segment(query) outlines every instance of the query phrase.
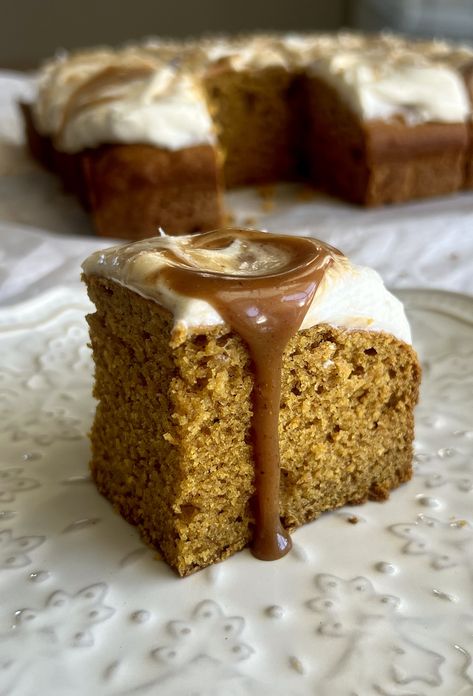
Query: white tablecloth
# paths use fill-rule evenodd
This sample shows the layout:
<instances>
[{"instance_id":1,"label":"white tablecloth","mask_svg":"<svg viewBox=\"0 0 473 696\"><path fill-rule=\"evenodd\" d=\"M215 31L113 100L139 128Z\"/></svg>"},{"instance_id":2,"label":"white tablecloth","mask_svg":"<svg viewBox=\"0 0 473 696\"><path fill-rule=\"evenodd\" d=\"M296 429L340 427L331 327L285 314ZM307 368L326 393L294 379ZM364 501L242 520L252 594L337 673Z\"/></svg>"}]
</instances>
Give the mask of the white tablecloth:
<instances>
[{"instance_id":1,"label":"white tablecloth","mask_svg":"<svg viewBox=\"0 0 473 696\"><path fill-rule=\"evenodd\" d=\"M226 196L226 203L237 224L258 226L264 229L316 236L340 248L356 262L376 268L391 287L428 287L473 294L473 193L465 193L423 202L372 210L362 210L319 195L306 195L308 191L296 186L279 186L269 198L254 189L232 192ZM90 221L75 199L63 193L60 183L31 160L24 148L21 123L16 106L17 100L31 94L33 78L14 73L0 72L0 304L10 304L22 301L56 286L79 286L80 262L90 252L111 242L93 237Z\"/></svg>"}]
</instances>

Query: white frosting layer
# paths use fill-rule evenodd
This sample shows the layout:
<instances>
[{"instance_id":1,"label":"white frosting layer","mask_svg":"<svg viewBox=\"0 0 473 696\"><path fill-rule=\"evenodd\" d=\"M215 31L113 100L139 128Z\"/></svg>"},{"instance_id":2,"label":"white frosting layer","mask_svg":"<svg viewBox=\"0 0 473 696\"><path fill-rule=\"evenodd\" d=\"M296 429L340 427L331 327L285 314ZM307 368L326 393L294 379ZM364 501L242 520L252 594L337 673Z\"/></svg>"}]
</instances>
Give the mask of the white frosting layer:
<instances>
[{"instance_id":1,"label":"white frosting layer","mask_svg":"<svg viewBox=\"0 0 473 696\"><path fill-rule=\"evenodd\" d=\"M251 254L243 253L239 240L223 250L190 250L189 243L195 236L169 237L166 236L113 247L90 255L83 264L84 274L109 278L145 297L154 300L173 314L175 329L184 330L196 327L209 327L225 323L219 313L206 301L185 296L171 290L158 272L170 263L160 250L170 250L188 265L215 272L231 272L247 276L276 271L286 262L279 249L266 245L252 245ZM326 271L301 327L303 329L324 323L341 328L388 332L404 342L411 343L410 328L401 303L385 287L379 275L372 269L352 265L345 256L334 255L333 262Z\"/></svg>"},{"instance_id":2,"label":"white frosting layer","mask_svg":"<svg viewBox=\"0 0 473 696\"><path fill-rule=\"evenodd\" d=\"M43 135L54 136L58 133L64 119L64 113L69 99L78 88L101 70L109 66L113 62L114 54L112 49L86 51L70 56L62 54L45 65L40 74L37 98L33 106L33 114L38 131Z\"/></svg>"},{"instance_id":3,"label":"white frosting layer","mask_svg":"<svg viewBox=\"0 0 473 696\"><path fill-rule=\"evenodd\" d=\"M209 66L224 59L233 70L239 71L244 70L259 70L276 66L289 68L291 64L290 56L283 40L261 35L232 40L220 39L216 41L208 41L202 46Z\"/></svg>"},{"instance_id":4,"label":"white frosting layer","mask_svg":"<svg viewBox=\"0 0 473 696\"><path fill-rule=\"evenodd\" d=\"M215 142L215 134L212 121L203 95L192 78L168 66L148 76L103 90L103 96L110 101L93 101L68 120L58 139L58 147L65 152L75 152L104 143L124 142L129 143L146 143L172 150L176 150L195 145Z\"/></svg>"},{"instance_id":5,"label":"white frosting layer","mask_svg":"<svg viewBox=\"0 0 473 696\"><path fill-rule=\"evenodd\" d=\"M437 40L418 41L415 45L417 50L427 57L431 61L448 65L458 71L473 65L473 49L469 46L461 44L452 45L445 41L436 39Z\"/></svg>"},{"instance_id":6,"label":"white frosting layer","mask_svg":"<svg viewBox=\"0 0 473 696\"><path fill-rule=\"evenodd\" d=\"M409 344L412 342L410 328L401 302L386 289L380 275L371 268L359 266L347 262L346 267L342 270L334 264L326 273L301 328L307 328L316 324L326 323L333 326L351 329L362 329L389 333Z\"/></svg>"},{"instance_id":7,"label":"white frosting layer","mask_svg":"<svg viewBox=\"0 0 473 696\"><path fill-rule=\"evenodd\" d=\"M215 142L215 131L201 86L194 76L169 64L163 64L151 52L128 49L117 55L99 52L77 56L50 67L43 78L34 112L36 124L41 133L52 136L59 150L72 153L105 143L146 143L173 150L195 145Z\"/></svg>"},{"instance_id":8,"label":"white frosting layer","mask_svg":"<svg viewBox=\"0 0 473 696\"><path fill-rule=\"evenodd\" d=\"M462 123L469 117L471 110L469 97L463 78L444 56L442 61L428 58L428 53L387 40L380 40L365 46L362 50L337 48L318 58L310 67L310 72L325 80L341 93L348 104L363 120L388 119L393 116L401 114L410 125L429 121Z\"/></svg>"},{"instance_id":9,"label":"white frosting layer","mask_svg":"<svg viewBox=\"0 0 473 696\"><path fill-rule=\"evenodd\" d=\"M319 34L256 35L236 38L220 37L198 41L174 42L147 39L143 44L116 49L97 49L57 58L44 67L40 76L38 97L34 106L35 125L40 133L51 137L59 150L74 152L105 143L147 143L173 150L194 145L216 142L215 133L203 89L204 76L215 67L237 70L259 70L274 66L297 70L305 68L326 80L340 92L351 107L364 119L388 119L395 115L402 115L410 125L427 121L462 122L471 114L471 105L461 72L473 57L471 50L441 42L413 42L393 35L365 36L358 34ZM101 79L114 72L121 73L120 79Z\"/></svg>"}]
</instances>

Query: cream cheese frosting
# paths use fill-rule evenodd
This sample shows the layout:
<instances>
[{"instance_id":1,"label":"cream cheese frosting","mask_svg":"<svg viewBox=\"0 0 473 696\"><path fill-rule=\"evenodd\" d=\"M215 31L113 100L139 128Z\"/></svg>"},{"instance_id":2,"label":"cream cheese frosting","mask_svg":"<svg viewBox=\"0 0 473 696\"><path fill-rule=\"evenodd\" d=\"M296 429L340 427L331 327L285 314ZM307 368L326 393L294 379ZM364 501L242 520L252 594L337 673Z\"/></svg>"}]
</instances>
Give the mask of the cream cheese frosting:
<instances>
[{"instance_id":1,"label":"cream cheese frosting","mask_svg":"<svg viewBox=\"0 0 473 696\"><path fill-rule=\"evenodd\" d=\"M174 237L162 236L128 244L111 247L94 253L85 260L82 267L86 275L98 275L112 280L146 298L153 300L171 312L176 332L186 334L188 329L209 327L226 323L219 313L206 301L179 294L170 288L159 273L172 262L169 257L181 260L187 266L199 268L212 273L226 273L250 278L259 275L276 274L286 261L281 249L271 245L268 232L269 243L264 245L251 242L243 243L238 238L223 249L196 250L192 245L195 235ZM386 332L407 343L411 343L410 328L401 303L385 287L381 278L374 270L352 264L345 256L335 253L331 264L326 271L302 323L301 330L324 323L343 328Z\"/></svg>"},{"instance_id":2,"label":"cream cheese frosting","mask_svg":"<svg viewBox=\"0 0 473 696\"><path fill-rule=\"evenodd\" d=\"M58 57L45 65L40 75L37 99L33 107L36 129L43 135L51 137L57 149L71 153L106 143L146 143L172 150L208 143L215 143L216 137L205 87L205 75L214 68L223 66L236 71L259 70L274 66L309 72L326 80L340 92L348 104L364 119L387 119L399 114L410 124L432 121L463 122L471 115L471 107L464 77L465 66L472 65L473 55L470 49L441 42L417 42L391 35L369 36L355 33L341 32L337 34L296 34L219 37L179 42L149 39L142 43L115 49L101 48Z\"/></svg>"},{"instance_id":3,"label":"cream cheese frosting","mask_svg":"<svg viewBox=\"0 0 473 696\"><path fill-rule=\"evenodd\" d=\"M61 150L72 153L104 143L146 143L172 150L176 150L199 144L214 144L216 139L213 123L202 92L195 80L189 75L166 65L159 71L154 70L147 75L127 80L126 84L111 82L99 98L96 94L83 101L76 114L69 118L58 136L57 143Z\"/></svg>"},{"instance_id":4,"label":"cream cheese frosting","mask_svg":"<svg viewBox=\"0 0 473 696\"><path fill-rule=\"evenodd\" d=\"M71 153L108 142L146 143L173 150L199 144L215 142L215 132L201 86L193 76L168 64L161 63L148 52L129 49L117 56L100 52L90 56L79 56L51 70L50 80L35 110L40 132L54 134L55 143L59 150ZM49 90L57 99L43 97Z\"/></svg>"},{"instance_id":5,"label":"cream cheese frosting","mask_svg":"<svg viewBox=\"0 0 473 696\"><path fill-rule=\"evenodd\" d=\"M112 49L97 49L69 55L63 52L45 64L40 72L37 97L33 105L33 113L36 127L42 135L53 136L59 131L64 118L64 113L70 98L77 89L101 70L106 68L113 62L114 54Z\"/></svg>"},{"instance_id":6,"label":"cream cheese frosting","mask_svg":"<svg viewBox=\"0 0 473 696\"><path fill-rule=\"evenodd\" d=\"M471 111L470 100L464 80L449 60L449 52L442 53L442 60L429 58L429 51L407 45L396 37L382 37L365 42L364 49L336 46L312 63L309 72L322 78L340 92L353 110L366 120L385 119L401 114L409 125L432 121L451 123L464 122L469 116Z\"/></svg>"}]
</instances>

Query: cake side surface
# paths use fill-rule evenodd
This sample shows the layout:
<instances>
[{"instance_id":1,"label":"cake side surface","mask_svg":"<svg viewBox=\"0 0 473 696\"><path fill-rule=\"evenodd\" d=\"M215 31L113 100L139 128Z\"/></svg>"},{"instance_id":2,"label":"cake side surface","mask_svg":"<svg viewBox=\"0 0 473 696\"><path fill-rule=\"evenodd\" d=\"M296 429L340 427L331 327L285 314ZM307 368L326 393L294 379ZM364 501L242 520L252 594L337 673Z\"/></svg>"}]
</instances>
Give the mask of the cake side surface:
<instances>
[{"instance_id":1,"label":"cake side surface","mask_svg":"<svg viewBox=\"0 0 473 696\"><path fill-rule=\"evenodd\" d=\"M303 111L299 93L297 76L289 67L275 66L257 70L235 70L222 67L211 70L203 79L218 133L218 141L224 157L224 172L225 184L229 188L245 185L259 184L296 179L301 175L302 122L301 118Z\"/></svg>"},{"instance_id":2,"label":"cake side surface","mask_svg":"<svg viewBox=\"0 0 473 696\"><path fill-rule=\"evenodd\" d=\"M170 347L170 317L156 304L106 279L88 278L88 291L98 310L88 318L95 361L95 395L99 402L91 434L92 450L91 471L97 486L127 520L138 527L144 539L160 550L167 562L183 575L218 560L244 547L249 541L251 516L249 501L253 492L253 473L249 434L251 415L250 399L251 379L247 354L239 338L225 336L220 327L192 336L176 350Z\"/></svg>"},{"instance_id":3,"label":"cake side surface","mask_svg":"<svg viewBox=\"0 0 473 696\"><path fill-rule=\"evenodd\" d=\"M463 185L468 143L468 127L466 123L423 123L412 125L406 124L400 116L389 121L361 119L348 105L339 91L318 76L311 75L306 80L308 111L308 146L311 175L316 184L355 203L367 205L379 205L444 194L460 190Z\"/></svg>"},{"instance_id":4,"label":"cake side surface","mask_svg":"<svg viewBox=\"0 0 473 696\"><path fill-rule=\"evenodd\" d=\"M179 477L177 452L164 437L164 433L173 433L167 401L167 389L172 373L172 362L167 353L166 336L170 330L171 317L158 306L152 314L142 315L133 295L120 291L111 283L91 278L88 282L88 292L97 309L88 319L95 366L95 378L94 395L98 402L91 434L92 455L91 473L98 488L127 520L141 529L145 518L142 499L153 471L160 479L160 484L155 493L155 509L159 517L160 547L164 555L172 562L172 548L167 548L166 539L172 539L173 519L167 506L177 494Z\"/></svg>"},{"instance_id":5,"label":"cake side surface","mask_svg":"<svg viewBox=\"0 0 473 696\"><path fill-rule=\"evenodd\" d=\"M285 526L298 526L318 516L323 512L350 503L358 504L367 500L384 500L392 489L411 478L414 429L413 409L417 402L420 370L417 358L411 346L383 332L349 330L321 325L298 333L287 347L282 376L282 396L280 416L281 465L281 509Z\"/></svg>"},{"instance_id":6,"label":"cake side surface","mask_svg":"<svg viewBox=\"0 0 473 696\"><path fill-rule=\"evenodd\" d=\"M41 164L47 169L53 170L53 149L50 137L40 134L36 126L33 116L32 103L20 102L19 107L23 122L26 142L30 152L34 159Z\"/></svg>"},{"instance_id":7,"label":"cake side surface","mask_svg":"<svg viewBox=\"0 0 473 696\"><path fill-rule=\"evenodd\" d=\"M39 132L33 116L31 104L19 103L24 124L26 141L31 154L40 164L60 177L61 182L65 190L77 196L86 211L90 208L90 193L85 179L83 157L82 153L72 154L60 151L55 147L51 138Z\"/></svg>"},{"instance_id":8,"label":"cake side surface","mask_svg":"<svg viewBox=\"0 0 473 696\"><path fill-rule=\"evenodd\" d=\"M83 154L85 177L92 205L92 211L95 227L100 235L105 236L138 239L154 236L160 227L168 230L170 234L185 234L217 227L221 224L223 216L221 196L221 182L220 163L215 149L208 144L172 151L147 145L106 145L100 148L92 149Z\"/></svg>"}]
</instances>

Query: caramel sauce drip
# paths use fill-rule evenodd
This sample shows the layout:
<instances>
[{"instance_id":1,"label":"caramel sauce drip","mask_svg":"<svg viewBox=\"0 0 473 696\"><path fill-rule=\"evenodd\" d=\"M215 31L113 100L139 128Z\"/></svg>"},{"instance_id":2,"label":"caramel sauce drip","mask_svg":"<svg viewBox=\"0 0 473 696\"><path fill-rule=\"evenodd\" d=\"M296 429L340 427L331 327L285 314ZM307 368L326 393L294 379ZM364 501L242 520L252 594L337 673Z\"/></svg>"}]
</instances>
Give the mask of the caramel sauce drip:
<instances>
[{"instance_id":1,"label":"caramel sauce drip","mask_svg":"<svg viewBox=\"0 0 473 696\"><path fill-rule=\"evenodd\" d=\"M291 549L291 541L280 520L280 460L278 426L281 394L281 375L283 354L289 340L298 331L324 273L338 252L307 238L280 236L245 230L223 230L197 235L189 244L189 258L193 250L224 249L237 239L242 242L241 263L252 258L251 244L268 245L280 253L282 261L273 268L256 275L210 271L189 265L177 254L168 250L163 251L170 264L159 272L167 285L178 293L207 301L217 310L224 320L246 343L252 361L254 376L252 427L256 493L255 526L252 551L257 558L264 560L274 560L286 554Z\"/></svg>"}]
</instances>

